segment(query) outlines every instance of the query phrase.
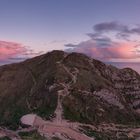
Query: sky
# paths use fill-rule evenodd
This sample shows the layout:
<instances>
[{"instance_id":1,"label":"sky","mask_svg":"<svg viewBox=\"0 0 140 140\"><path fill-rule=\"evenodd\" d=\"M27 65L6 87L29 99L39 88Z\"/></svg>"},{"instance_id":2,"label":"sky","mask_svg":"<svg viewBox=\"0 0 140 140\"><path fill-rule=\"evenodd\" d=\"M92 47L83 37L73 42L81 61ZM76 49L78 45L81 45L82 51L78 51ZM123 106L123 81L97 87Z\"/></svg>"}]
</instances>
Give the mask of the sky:
<instances>
[{"instance_id":1,"label":"sky","mask_svg":"<svg viewBox=\"0 0 140 140\"><path fill-rule=\"evenodd\" d=\"M139 6L140 4L140 0L72 0L0 0L0 65L21 61L28 58L45 53L52 50L63 50L69 52L79 52L108 63L112 62L111 63L121 68L126 67L131 67L140 73L140 20L139 16L140 10Z\"/></svg>"}]
</instances>

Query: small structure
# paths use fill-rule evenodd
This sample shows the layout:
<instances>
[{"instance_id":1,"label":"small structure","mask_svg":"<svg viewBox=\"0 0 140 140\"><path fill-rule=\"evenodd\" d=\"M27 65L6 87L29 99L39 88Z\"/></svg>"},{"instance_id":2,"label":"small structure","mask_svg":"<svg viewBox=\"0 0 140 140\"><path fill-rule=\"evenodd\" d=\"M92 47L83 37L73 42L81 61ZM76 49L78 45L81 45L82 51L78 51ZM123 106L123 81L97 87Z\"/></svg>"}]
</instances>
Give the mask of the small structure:
<instances>
[{"instance_id":1,"label":"small structure","mask_svg":"<svg viewBox=\"0 0 140 140\"><path fill-rule=\"evenodd\" d=\"M37 115L35 114L28 114L23 116L22 116L20 120L21 124L24 126L29 126L27 127L31 126L34 126L34 123L36 119Z\"/></svg>"}]
</instances>

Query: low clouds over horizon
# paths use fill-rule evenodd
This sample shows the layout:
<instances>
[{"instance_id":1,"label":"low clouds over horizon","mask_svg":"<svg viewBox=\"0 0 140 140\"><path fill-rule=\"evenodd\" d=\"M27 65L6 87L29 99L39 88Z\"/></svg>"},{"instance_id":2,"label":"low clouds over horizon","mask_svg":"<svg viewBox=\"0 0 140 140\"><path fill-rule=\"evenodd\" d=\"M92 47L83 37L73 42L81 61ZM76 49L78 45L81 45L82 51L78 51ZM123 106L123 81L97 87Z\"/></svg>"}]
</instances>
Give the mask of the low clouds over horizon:
<instances>
[{"instance_id":1,"label":"low clouds over horizon","mask_svg":"<svg viewBox=\"0 0 140 140\"><path fill-rule=\"evenodd\" d=\"M22 44L16 42L0 41L0 65L11 63L18 62L24 60L28 58L42 54L42 52L37 52L37 53L33 50L28 47L28 48Z\"/></svg>"},{"instance_id":2,"label":"low clouds over horizon","mask_svg":"<svg viewBox=\"0 0 140 140\"><path fill-rule=\"evenodd\" d=\"M88 33L87 35L89 36L89 40L81 42L78 44L66 44L66 51L70 52L74 52L73 51L87 54L87 55L100 60L105 61L130 61L139 61L140 59L140 47L139 45L140 43L137 37L140 36L140 26L138 25L128 26L114 21L112 22L105 22L97 24L93 26L93 33Z\"/></svg>"},{"instance_id":3,"label":"low clouds over horizon","mask_svg":"<svg viewBox=\"0 0 140 140\"><path fill-rule=\"evenodd\" d=\"M17 57L18 56L26 53L27 51L26 46L25 48L22 44L14 42L0 41L0 60L3 61L13 57Z\"/></svg>"}]
</instances>

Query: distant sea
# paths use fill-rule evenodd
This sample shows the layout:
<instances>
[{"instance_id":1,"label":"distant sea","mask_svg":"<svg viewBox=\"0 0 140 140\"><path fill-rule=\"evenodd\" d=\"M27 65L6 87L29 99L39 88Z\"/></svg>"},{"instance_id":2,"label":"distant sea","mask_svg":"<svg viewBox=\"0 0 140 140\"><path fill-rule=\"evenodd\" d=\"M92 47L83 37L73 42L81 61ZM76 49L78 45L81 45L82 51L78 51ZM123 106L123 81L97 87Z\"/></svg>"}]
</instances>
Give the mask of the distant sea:
<instances>
[{"instance_id":1,"label":"distant sea","mask_svg":"<svg viewBox=\"0 0 140 140\"><path fill-rule=\"evenodd\" d=\"M140 62L132 62L134 63L130 62L132 63L128 62L107 62L107 63L115 66L121 69L124 68L131 68L136 71L140 74Z\"/></svg>"}]
</instances>

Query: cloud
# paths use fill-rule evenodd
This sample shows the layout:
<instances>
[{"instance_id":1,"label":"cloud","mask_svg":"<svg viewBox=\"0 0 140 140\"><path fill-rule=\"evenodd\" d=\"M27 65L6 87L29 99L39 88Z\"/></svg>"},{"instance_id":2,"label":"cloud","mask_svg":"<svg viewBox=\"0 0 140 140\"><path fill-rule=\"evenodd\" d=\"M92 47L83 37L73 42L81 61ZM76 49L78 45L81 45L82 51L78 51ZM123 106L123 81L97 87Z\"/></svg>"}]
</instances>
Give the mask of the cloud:
<instances>
[{"instance_id":1,"label":"cloud","mask_svg":"<svg viewBox=\"0 0 140 140\"><path fill-rule=\"evenodd\" d=\"M69 44L65 44L65 47L73 47L71 48L77 47L77 45L70 43Z\"/></svg>"},{"instance_id":2,"label":"cloud","mask_svg":"<svg viewBox=\"0 0 140 140\"><path fill-rule=\"evenodd\" d=\"M0 42L0 60L7 59L16 59L16 57L18 57L17 59L20 59L20 56L25 57L30 57L40 55L44 53L44 51L35 52L33 49L30 49L30 46L26 46L20 43L13 42L1 41Z\"/></svg>"},{"instance_id":3,"label":"cloud","mask_svg":"<svg viewBox=\"0 0 140 140\"><path fill-rule=\"evenodd\" d=\"M129 32L128 26L120 24L120 23L114 21L112 22L107 22L96 24L93 28L95 32L101 32L112 31L116 31Z\"/></svg>"},{"instance_id":4,"label":"cloud","mask_svg":"<svg viewBox=\"0 0 140 140\"><path fill-rule=\"evenodd\" d=\"M116 38L121 39L128 41L129 41L129 38L133 35L140 35L140 25L131 26L125 25L115 21L111 22L105 22L94 25L93 29L94 31L94 33L89 35L92 36L93 36L97 34L100 35L104 33L108 33L113 32L115 33Z\"/></svg>"},{"instance_id":5,"label":"cloud","mask_svg":"<svg viewBox=\"0 0 140 140\"><path fill-rule=\"evenodd\" d=\"M140 34L140 26L138 25L136 25L132 27L125 25L121 24L118 22L112 21L114 22L107 22L96 24L93 28L95 32L104 32L109 31L107 32L112 31L116 31L126 33L131 33Z\"/></svg>"},{"instance_id":6,"label":"cloud","mask_svg":"<svg viewBox=\"0 0 140 140\"><path fill-rule=\"evenodd\" d=\"M77 47L70 49L72 48L67 49L67 51L69 51L83 53L87 54L87 55L92 57L98 59L105 61L111 61L113 59L133 59L140 58L140 53L135 54L136 49L134 48L134 44L128 43L115 43L111 45L113 46L107 47L108 46L104 47L99 47L101 46L94 41L90 40L83 42L77 45Z\"/></svg>"},{"instance_id":7,"label":"cloud","mask_svg":"<svg viewBox=\"0 0 140 140\"><path fill-rule=\"evenodd\" d=\"M0 60L5 60L12 57L16 57L20 55L22 55L27 52L27 48L21 44L14 42L0 41Z\"/></svg>"},{"instance_id":8,"label":"cloud","mask_svg":"<svg viewBox=\"0 0 140 140\"><path fill-rule=\"evenodd\" d=\"M66 47L66 51L73 52L73 51L76 52L84 53L91 57L99 59L103 61L119 61L117 60L126 61L130 61L130 59L134 59L132 60L139 59L140 57L140 45L136 42L133 40L131 40L131 36L134 34L140 35L140 27L130 27L126 25L121 24L117 22L106 22L97 24L92 28L94 29L93 33L89 33L86 35L88 35L90 39L86 41L81 42L78 44L74 44L70 43L65 45Z\"/></svg>"}]
</instances>

